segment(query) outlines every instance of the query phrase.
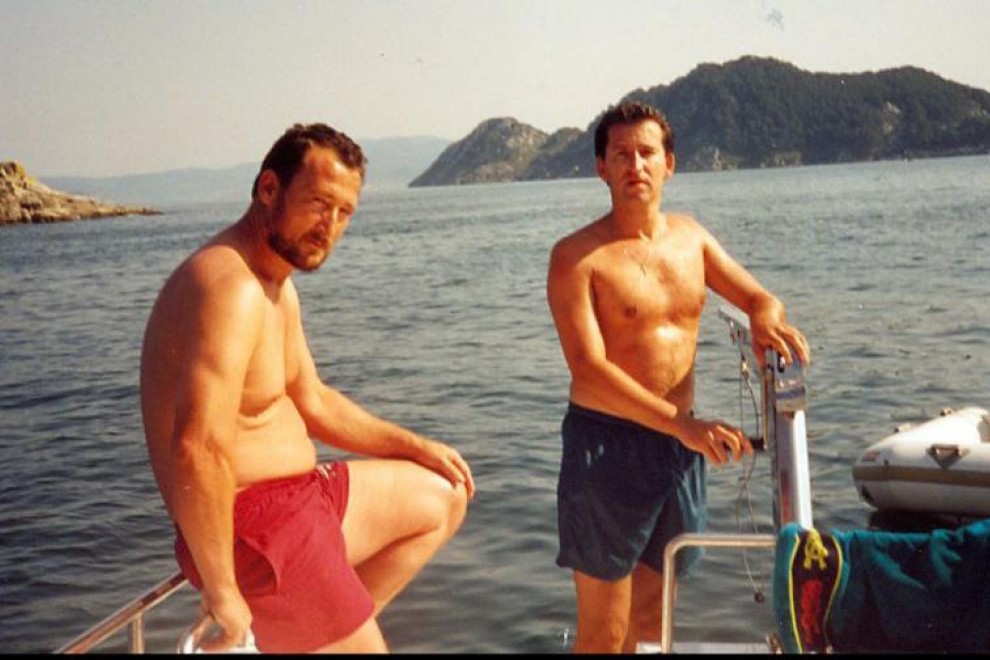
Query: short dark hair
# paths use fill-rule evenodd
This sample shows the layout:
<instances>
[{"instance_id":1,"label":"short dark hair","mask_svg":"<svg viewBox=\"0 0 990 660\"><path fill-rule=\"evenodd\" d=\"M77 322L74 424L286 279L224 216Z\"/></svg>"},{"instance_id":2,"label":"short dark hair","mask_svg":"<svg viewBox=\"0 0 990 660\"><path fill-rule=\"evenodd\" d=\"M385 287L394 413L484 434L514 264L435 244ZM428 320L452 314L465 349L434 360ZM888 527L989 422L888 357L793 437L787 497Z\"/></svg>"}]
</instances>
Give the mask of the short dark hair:
<instances>
[{"instance_id":1,"label":"short dark hair","mask_svg":"<svg viewBox=\"0 0 990 660\"><path fill-rule=\"evenodd\" d=\"M290 127L273 145L264 159L252 186L252 199L256 196L261 173L268 169L274 171L283 187L288 187L299 169L307 151L312 146L332 148L347 167L359 171L363 181L367 160L360 146L344 133L322 123L301 124L297 123Z\"/></svg>"},{"instance_id":2,"label":"short dark hair","mask_svg":"<svg viewBox=\"0 0 990 660\"><path fill-rule=\"evenodd\" d=\"M647 104L639 102L626 101L609 107L600 120L595 130L594 139L595 158L604 158L607 147L609 129L613 126L621 124L628 125L644 120L652 120L657 122L662 130L662 142L665 152L669 154L674 154L674 135L673 131L664 115L656 108Z\"/></svg>"}]
</instances>

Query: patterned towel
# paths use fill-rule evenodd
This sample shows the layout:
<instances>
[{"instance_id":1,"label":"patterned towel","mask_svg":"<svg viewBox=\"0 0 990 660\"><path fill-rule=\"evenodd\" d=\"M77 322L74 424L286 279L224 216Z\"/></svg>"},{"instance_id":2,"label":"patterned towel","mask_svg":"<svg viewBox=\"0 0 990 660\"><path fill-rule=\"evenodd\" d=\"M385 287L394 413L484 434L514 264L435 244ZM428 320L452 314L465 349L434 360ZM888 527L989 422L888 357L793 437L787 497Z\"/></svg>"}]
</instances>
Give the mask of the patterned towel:
<instances>
[{"instance_id":1,"label":"patterned towel","mask_svg":"<svg viewBox=\"0 0 990 660\"><path fill-rule=\"evenodd\" d=\"M793 524L783 526L778 536L773 583L774 607L782 648L787 653L818 653L832 651L847 653L990 653L990 518L950 530L938 529L927 532L898 532L863 530L825 534Z\"/></svg>"}]
</instances>

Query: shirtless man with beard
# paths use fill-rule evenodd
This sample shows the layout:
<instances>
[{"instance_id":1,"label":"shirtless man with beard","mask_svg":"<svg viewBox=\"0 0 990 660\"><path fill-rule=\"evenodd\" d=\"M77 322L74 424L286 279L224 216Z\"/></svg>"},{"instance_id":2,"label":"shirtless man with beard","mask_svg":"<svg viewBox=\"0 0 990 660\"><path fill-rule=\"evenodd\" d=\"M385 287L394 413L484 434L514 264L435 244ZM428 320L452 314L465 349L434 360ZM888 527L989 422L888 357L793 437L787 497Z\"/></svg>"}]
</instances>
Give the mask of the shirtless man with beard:
<instances>
[{"instance_id":1,"label":"shirtless man with beard","mask_svg":"<svg viewBox=\"0 0 990 660\"><path fill-rule=\"evenodd\" d=\"M294 270L317 270L342 236L356 210L364 178L365 158L358 144L324 124L294 125L275 143L262 163L246 213L187 258L169 277L156 300L145 331L141 361L141 407L150 462L168 512L176 527L175 553L181 569L201 594L202 611L213 616L223 633L205 649L222 650L243 642L250 628L260 651L289 653L313 651L380 652L388 650L375 618L459 528L475 488L469 466L455 449L377 417L321 381L303 333L299 298L291 277ZM318 463L314 439L367 459Z\"/></svg>"}]
</instances>

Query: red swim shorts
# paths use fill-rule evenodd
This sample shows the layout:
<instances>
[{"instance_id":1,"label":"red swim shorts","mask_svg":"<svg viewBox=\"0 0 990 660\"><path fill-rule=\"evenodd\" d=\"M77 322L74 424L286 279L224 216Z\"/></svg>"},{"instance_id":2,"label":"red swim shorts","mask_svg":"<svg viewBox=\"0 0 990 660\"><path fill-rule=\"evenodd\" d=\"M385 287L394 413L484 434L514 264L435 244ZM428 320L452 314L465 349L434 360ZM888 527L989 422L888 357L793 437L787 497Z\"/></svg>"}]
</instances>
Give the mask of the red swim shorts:
<instances>
[{"instance_id":1,"label":"red swim shorts","mask_svg":"<svg viewBox=\"0 0 990 660\"><path fill-rule=\"evenodd\" d=\"M347 506L349 475L346 463L334 462L319 466L311 473L254 484L237 494L234 507L234 556L236 579L253 615L252 627L258 650L270 653L299 653L313 651L349 636L372 615L374 605L370 595L347 560L341 521ZM175 552L180 568L195 588L202 589L202 581L183 538L177 529Z\"/></svg>"}]
</instances>

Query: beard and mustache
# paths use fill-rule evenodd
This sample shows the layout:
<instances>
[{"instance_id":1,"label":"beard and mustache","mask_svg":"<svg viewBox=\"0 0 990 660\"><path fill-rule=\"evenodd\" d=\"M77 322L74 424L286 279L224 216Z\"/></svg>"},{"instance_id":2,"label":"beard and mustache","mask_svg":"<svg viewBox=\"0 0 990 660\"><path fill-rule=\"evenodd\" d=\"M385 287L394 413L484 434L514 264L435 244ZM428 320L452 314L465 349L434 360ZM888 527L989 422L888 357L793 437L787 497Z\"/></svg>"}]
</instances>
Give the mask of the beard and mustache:
<instances>
[{"instance_id":1,"label":"beard and mustache","mask_svg":"<svg viewBox=\"0 0 990 660\"><path fill-rule=\"evenodd\" d=\"M317 270L324 262L330 254L332 247L325 232L317 228L295 239L288 237L281 231L285 209L285 196L283 192L279 192L274 209L269 219L267 238L268 246L280 257L296 269L305 272L311 272Z\"/></svg>"}]
</instances>

